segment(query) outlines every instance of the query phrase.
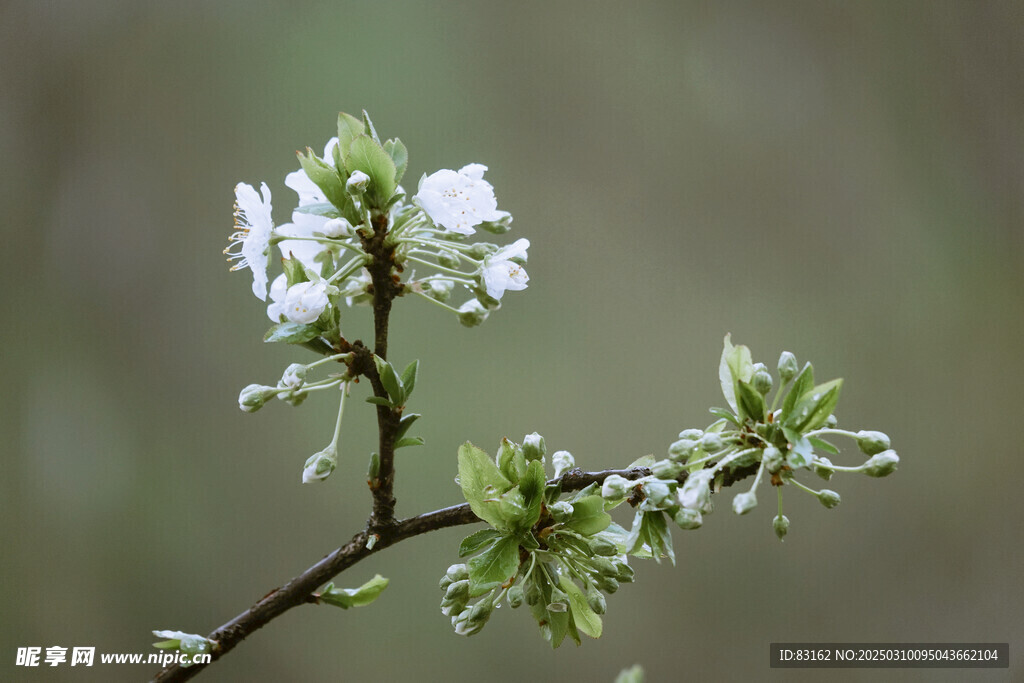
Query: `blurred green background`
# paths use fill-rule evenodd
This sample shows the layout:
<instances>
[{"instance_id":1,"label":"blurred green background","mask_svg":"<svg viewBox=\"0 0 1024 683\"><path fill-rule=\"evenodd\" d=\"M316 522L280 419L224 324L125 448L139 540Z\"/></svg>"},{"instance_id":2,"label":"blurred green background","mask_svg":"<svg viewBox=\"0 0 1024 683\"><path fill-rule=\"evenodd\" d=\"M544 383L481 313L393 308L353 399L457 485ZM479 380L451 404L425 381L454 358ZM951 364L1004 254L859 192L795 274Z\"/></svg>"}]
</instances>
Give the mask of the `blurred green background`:
<instances>
[{"instance_id":1,"label":"blurred green background","mask_svg":"<svg viewBox=\"0 0 1024 683\"><path fill-rule=\"evenodd\" d=\"M338 581L354 587L380 571L393 581L376 605L359 610L299 607L256 634L199 680L610 681L622 667L642 662L652 680L822 680L822 672L768 670L771 641L1009 641L1016 661L1009 671L831 671L830 680L1019 680L1024 639L1019 477L1024 291L1024 6L1019 2L431 3L24 1L0 6L0 199L4 212L0 502L0 679L98 681L148 679L152 666L15 669L16 646L93 645L103 652L148 652L152 628L210 631L350 537L369 512L363 473L375 436L369 405L346 411L340 468L324 486L300 486L302 462L330 440L336 405L320 396L296 410L276 402L255 416L237 410L237 391L250 382L273 383L300 351L261 343L268 321L246 274L229 274L224 259L236 182L269 182L283 222L295 197L282 183L298 148L322 149L339 110L369 110L383 136L400 136L411 152L408 187L424 172L485 162L502 208L516 216L512 237L530 238L530 287L472 331L418 299L395 304L391 355L395 361L422 360L414 408L428 447L399 452L397 493L402 516L457 503L455 449L467 438L486 448L535 430L590 470L623 465L646 453L661 454L681 428L708 424L707 406L721 404L716 366L725 331L772 366L783 348L814 362L820 378L845 377L839 424L887 431L902 457L900 472L885 480L846 476L834 482L844 504L830 512L805 495L789 495L790 537L776 541L767 504L739 519L723 504L699 532L675 532L678 567L639 563L637 581L610 598L604 638L551 652L528 615L504 609L471 640L453 635L435 586L470 526L412 539L356 566ZM350 338L373 336L367 309L352 310L343 325Z\"/></svg>"}]
</instances>

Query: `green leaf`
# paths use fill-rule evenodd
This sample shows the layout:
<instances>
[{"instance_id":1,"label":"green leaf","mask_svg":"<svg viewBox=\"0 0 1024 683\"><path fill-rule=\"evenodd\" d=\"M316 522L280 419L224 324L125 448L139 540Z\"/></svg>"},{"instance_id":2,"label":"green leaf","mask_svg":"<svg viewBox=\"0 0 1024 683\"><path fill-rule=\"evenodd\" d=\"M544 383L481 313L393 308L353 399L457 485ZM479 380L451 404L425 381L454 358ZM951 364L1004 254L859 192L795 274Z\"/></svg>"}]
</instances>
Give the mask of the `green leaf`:
<instances>
[{"instance_id":1,"label":"green leaf","mask_svg":"<svg viewBox=\"0 0 1024 683\"><path fill-rule=\"evenodd\" d=\"M316 325L287 322L288 323L280 323L271 327L264 336L264 342L269 343L277 342L298 343L302 343L307 342L319 335L319 329Z\"/></svg>"},{"instance_id":2,"label":"green leaf","mask_svg":"<svg viewBox=\"0 0 1024 683\"><path fill-rule=\"evenodd\" d=\"M809 390L814 386L814 377L813 368L810 363L806 363L802 370L793 381L793 383L784 401L780 420L784 422L787 421L800 398Z\"/></svg>"},{"instance_id":3,"label":"green leaf","mask_svg":"<svg viewBox=\"0 0 1024 683\"><path fill-rule=\"evenodd\" d=\"M373 140L380 144L380 140L371 120L365 108L362 112L362 116L365 127L366 132L371 136Z\"/></svg>"},{"instance_id":4,"label":"green leaf","mask_svg":"<svg viewBox=\"0 0 1024 683\"><path fill-rule=\"evenodd\" d=\"M559 647L568 633L570 624L570 612L552 612L548 611L548 624L551 634L551 643L553 650Z\"/></svg>"},{"instance_id":5,"label":"green leaf","mask_svg":"<svg viewBox=\"0 0 1024 683\"><path fill-rule=\"evenodd\" d=\"M532 461L526 469L525 473L519 482L519 489L523 496L526 510L522 523L527 530L539 521L546 483L544 467L540 461Z\"/></svg>"},{"instance_id":6,"label":"green leaf","mask_svg":"<svg viewBox=\"0 0 1024 683\"><path fill-rule=\"evenodd\" d=\"M510 482L518 484L520 480L526 471L527 465L521 447L513 442L504 437L499 446L499 450L497 459L499 468L504 476L509 479Z\"/></svg>"},{"instance_id":7,"label":"green leaf","mask_svg":"<svg viewBox=\"0 0 1024 683\"><path fill-rule=\"evenodd\" d=\"M390 581L378 574L357 589L343 589L335 588L333 583L329 583L320 593L320 600L327 603L346 609L350 607L364 606L373 603L388 585Z\"/></svg>"},{"instance_id":8,"label":"green leaf","mask_svg":"<svg viewBox=\"0 0 1024 683\"><path fill-rule=\"evenodd\" d=\"M737 382L741 380L749 382L753 373L753 367L750 350L745 346L733 346L731 342L731 335L727 334L723 341L723 351L720 363L719 376L723 394L732 410L740 415L740 411L737 399Z\"/></svg>"},{"instance_id":9,"label":"green leaf","mask_svg":"<svg viewBox=\"0 0 1024 683\"><path fill-rule=\"evenodd\" d=\"M790 451L787 457L788 464L794 469L804 467L810 464L813 460L813 447L809 439L793 429L787 427L783 427L783 432L790 445Z\"/></svg>"},{"instance_id":10,"label":"green leaf","mask_svg":"<svg viewBox=\"0 0 1024 683\"><path fill-rule=\"evenodd\" d=\"M395 433L395 438L400 439L405 435L408 430L422 415L414 413L409 413L404 415L400 421L397 429Z\"/></svg>"},{"instance_id":11,"label":"green leaf","mask_svg":"<svg viewBox=\"0 0 1024 683\"><path fill-rule=\"evenodd\" d=\"M396 189L396 168L395 163L379 144L367 135L359 135L352 140L349 152L345 160L345 166L350 174L357 170L364 172L370 177L371 181L369 192L375 206L379 208L384 207Z\"/></svg>"},{"instance_id":12,"label":"green leaf","mask_svg":"<svg viewBox=\"0 0 1024 683\"><path fill-rule=\"evenodd\" d=\"M709 409L710 413L737 426L741 426L741 424L735 415L731 412L722 408L714 407Z\"/></svg>"},{"instance_id":13,"label":"green leaf","mask_svg":"<svg viewBox=\"0 0 1024 683\"><path fill-rule=\"evenodd\" d=\"M361 120L347 113L341 112L338 118L338 134L339 142L338 146L341 157L347 157L352 140L357 136L367 132L365 125Z\"/></svg>"},{"instance_id":14,"label":"green leaf","mask_svg":"<svg viewBox=\"0 0 1024 683\"><path fill-rule=\"evenodd\" d=\"M836 446L825 440L815 437L807 437L812 446L833 455L838 455L840 452Z\"/></svg>"},{"instance_id":15,"label":"green leaf","mask_svg":"<svg viewBox=\"0 0 1024 683\"><path fill-rule=\"evenodd\" d=\"M308 281L303 264L298 258L282 258L282 264L288 287L292 286L295 284Z\"/></svg>"},{"instance_id":16,"label":"green leaf","mask_svg":"<svg viewBox=\"0 0 1024 683\"><path fill-rule=\"evenodd\" d=\"M504 522L484 502L508 491L512 486L511 482L503 476L496 465L484 451L467 442L458 450L459 481L463 495L476 515L493 526L501 526Z\"/></svg>"},{"instance_id":17,"label":"green leaf","mask_svg":"<svg viewBox=\"0 0 1024 683\"><path fill-rule=\"evenodd\" d=\"M576 626L580 631L593 638L600 638L602 633L602 619L590 608L585 595L577 585L567 577L563 575L560 580L561 589L568 595L570 611Z\"/></svg>"},{"instance_id":18,"label":"green leaf","mask_svg":"<svg viewBox=\"0 0 1024 683\"><path fill-rule=\"evenodd\" d=\"M631 469L641 467L648 467L648 468L654 464L656 460L652 453L639 457L627 466L627 469Z\"/></svg>"},{"instance_id":19,"label":"green leaf","mask_svg":"<svg viewBox=\"0 0 1024 683\"><path fill-rule=\"evenodd\" d=\"M418 373L418 360L414 360L406 367L401 376L401 383L404 388L404 395L406 399L412 394L416 381Z\"/></svg>"},{"instance_id":20,"label":"green leaf","mask_svg":"<svg viewBox=\"0 0 1024 683\"><path fill-rule=\"evenodd\" d=\"M342 215L332 203L314 203L297 207L292 210L300 213L323 216L330 218L338 218Z\"/></svg>"},{"instance_id":21,"label":"green leaf","mask_svg":"<svg viewBox=\"0 0 1024 683\"><path fill-rule=\"evenodd\" d=\"M519 547L517 539L513 536L502 536L479 555L470 559L468 566L471 589L494 583L502 584L515 574L519 566Z\"/></svg>"},{"instance_id":22,"label":"green leaf","mask_svg":"<svg viewBox=\"0 0 1024 683\"><path fill-rule=\"evenodd\" d=\"M303 169L311 181L321 189L328 200L336 207L343 212L352 204L345 187L345 183L339 175L337 169L318 158L312 150L308 148L305 154L299 153L298 158Z\"/></svg>"},{"instance_id":23,"label":"green leaf","mask_svg":"<svg viewBox=\"0 0 1024 683\"><path fill-rule=\"evenodd\" d=\"M837 379L816 386L806 392L787 416L783 424L799 432L805 432L813 430L824 425L836 407L843 380Z\"/></svg>"},{"instance_id":24,"label":"green leaf","mask_svg":"<svg viewBox=\"0 0 1024 683\"><path fill-rule=\"evenodd\" d=\"M573 502L573 514L566 526L585 536L593 535L606 529L611 522L611 517L604 511L604 499L599 495L591 495Z\"/></svg>"},{"instance_id":25,"label":"green leaf","mask_svg":"<svg viewBox=\"0 0 1024 683\"><path fill-rule=\"evenodd\" d=\"M392 365L388 362L375 355L374 360L382 385L392 400L393 405L397 407L404 405L405 401L405 393L401 382Z\"/></svg>"},{"instance_id":26,"label":"green leaf","mask_svg":"<svg viewBox=\"0 0 1024 683\"><path fill-rule=\"evenodd\" d=\"M425 442L422 437L403 437L396 442L394 448L397 449L412 446L417 446L424 445Z\"/></svg>"},{"instance_id":27,"label":"green leaf","mask_svg":"<svg viewBox=\"0 0 1024 683\"><path fill-rule=\"evenodd\" d=\"M396 185L400 183L408 164L408 153L406 147L398 138L394 138L385 142L383 147L392 159L396 167L395 180Z\"/></svg>"},{"instance_id":28,"label":"green leaf","mask_svg":"<svg viewBox=\"0 0 1024 683\"><path fill-rule=\"evenodd\" d=\"M763 396L759 393L746 381L742 380L738 380L736 384L739 405L741 410L741 417L748 417L757 422L764 422L765 405Z\"/></svg>"},{"instance_id":29,"label":"green leaf","mask_svg":"<svg viewBox=\"0 0 1024 683\"><path fill-rule=\"evenodd\" d=\"M386 407L393 407L392 402L388 398L382 397L372 396L366 398L365 401L371 404L378 405Z\"/></svg>"},{"instance_id":30,"label":"green leaf","mask_svg":"<svg viewBox=\"0 0 1024 683\"><path fill-rule=\"evenodd\" d=\"M501 535L498 531L489 528L477 531L464 538L460 544L459 553L459 557L465 557L473 554L497 540Z\"/></svg>"}]
</instances>

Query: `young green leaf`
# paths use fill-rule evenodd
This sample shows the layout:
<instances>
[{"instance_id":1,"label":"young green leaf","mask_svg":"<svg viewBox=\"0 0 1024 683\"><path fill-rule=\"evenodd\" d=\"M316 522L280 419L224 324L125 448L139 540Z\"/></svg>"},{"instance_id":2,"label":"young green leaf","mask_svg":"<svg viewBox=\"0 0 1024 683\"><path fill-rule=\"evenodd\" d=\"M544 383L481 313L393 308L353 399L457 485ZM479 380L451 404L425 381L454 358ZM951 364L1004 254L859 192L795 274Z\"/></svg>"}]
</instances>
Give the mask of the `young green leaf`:
<instances>
[{"instance_id":1,"label":"young green leaf","mask_svg":"<svg viewBox=\"0 0 1024 683\"><path fill-rule=\"evenodd\" d=\"M488 455L482 450L467 442L458 450L459 480L463 495L476 515L493 526L502 526L503 521L484 501L507 492L512 486Z\"/></svg>"},{"instance_id":2,"label":"young green leaf","mask_svg":"<svg viewBox=\"0 0 1024 683\"><path fill-rule=\"evenodd\" d=\"M369 191L374 205L378 208L385 206L397 187L395 180L396 172L395 163L379 144L368 135L359 135L352 140L348 154L345 159L345 166L349 173L359 170L367 174L371 180Z\"/></svg>"},{"instance_id":3,"label":"young green leaf","mask_svg":"<svg viewBox=\"0 0 1024 683\"><path fill-rule=\"evenodd\" d=\"M600 638L602 633L602 620L590 607L584 594L578 586L566 576L561 576L560 583L563 591L568 595L570 610L575 624L580 631L593 638Z\"/></svg>"},{"instance_id":4,"label":"young green leaf","mask_svg":"<svg viewBox=\"0 0 1024 683\"><path fill-rule=\"evenodd\" d=\"M799 432L806 432L822 427L834 410L837 404L843 380L837 379L816 386L806 392L787 416L783 424Z\"/></svg>"},{"instance_id":5,"label":"young green leaf","mask_svg":"<svg viewBox=\"0 0 1024 683\"><path fill-rule=\"evenodd\" d=\"M406 367L401 376L401 383L404 388L404 394L406 401L411 395L415 386L418 373L418 360L414 360Z\"/></svg>"},{"instance_id":6,"label":"young green leaf","mask_svg":"<svg viewBox=\"0 0 1024 683\"><path fill-rule=\"evenodd\" d=\"M396 168L395 181L396 185L400 183L408 164L408 153L406 147L398 138L394 138L385 142L383 147L392 159Z\"/></svg>"},{"instance_id":7,"label":"young green leaf","mask_svg":"<svg viewBox=\"0 0 1024 683\"><path fill-rule=\"evenodd\" d=\"M395 439L401 439L406 434L408 430L421 416L420 414L412 413L407 413L401 419L395 433Z\"/></svg>"},{"instance_id":8,"label":"young green leaf","mask_svg":"<svg viewBox=\"0 0 1024 683\"><path fill-rule=\"evenodd\" d=\"M402 384L392 365L388 362L374 355L374 360L382 385L392 400L392 404L398 407L403 406L405 402L405 392Z\"/></svg>"},{"instance_id":9,"label":"young green leaf","mask_svg":"<svg viewBox=\"0 0 1024 683\"><path fill-rule=\"evenodd\" d=\"M741 412L741 417L749 418L757 422L763 422L765 419L765 405L763 396L759 393L745 380L738 380L736 384L738 401Z\"/></svg>"},{"instance_id":10,"label":"young green leaf","mask_svg":"<svg viewBox=\"0 0 1024 683\"><path fill-rule=\"evenodd\" d=\"M339 175L337 169L318 158L314 152L308 148L305 154L299 153L298 158L303 169L311 181L319 187L329 201L343 213L351 206L351 200L346 192L345 183Z\"/></svg>"},{"instance_id":11,"label":"young green leaf","mask_svg":"<svg viewBox=\"0 0 1024 683\"><path fill-rule=\"evenodd\" d=\"M459 553L459 558L474 554L485 547L494 543L501 535L498 531L489 528L477 531L464 538L460 544Z\"/></svg>"},{"instance_id":12,"label":"young green leaf","mask_svg":"<svg viewBox=\"0 0 1024 683\"><path fill-rule=\"evenodd\" d=\"M807 437L812 446L832 455L838 455L840 451L836 446L826 440L815 437Z\"/></svg>"},{"instance_id":13,"label":"young green leaf","mask_svg":"<svg viewBox=\"0 0 1024 683\"><path fill-rule=\"evenodd\" d=\"M325 203L315 203L297 207L293 211L306 214L322 216L329 218L338 218L342 215L333 204L324 202Z\"/></svg>"},{"instance_id":14,"label":"young green leaf","mask_svg":"<svg viewBox=\"0 0 1024 683\"><path fill-rule=\"evenodd\" d=\"M378 405L386 407L392 407L393 405L390 399L382 397L370 396L365 399L366 402L371 404Z\"/></svg>"},{"instance_id":15,"label":"young green leaf","mask_svg":"<svg viewBox=\"0 0 1024 683\"><path fill-rule=\"evenodd\" d=\"M516 573L519 566L519 548L517 540L514 536L503 536L496 541L480 554L470 559L468 566L471 589L491 584L499 584L503 583Z\"/></svg>"},{"instance_id":16,"label":"young green leaf","mask_svg":"<svg viewBox=\"0 0 1024 683\"><path fill-rule=\"evenodd\" d=\"M585 536L593 535L606 529L611 522L611 517L604 510L604 499L599 495L591 495L573 502L573 514L565 526Z\"/></svg>"},{"instance_id":17,"label":"young green leaf","mask_svg":"<svg viewBox=\"0 0 1024 683\"><path fill-rule=\"evenodd\" d=\"M339 140L338 147L341 158L347 157L352 140L357 136L367 133L366 125L359 119L349 114L341 112L338 118L338 136Z\"/></svg>"},{"instance_id":18,"label":"young green leaf","mask_svg":"<svg viewBox=\"0 0 1024 683\"><path fill-rule=\"evenodd\" d=\"M397 449L412 446L417 446L424 445L425 442L422 437L403 437L396 442L394 448Z\"/></svg>"},{"instance_id":19,"label":"young green leaf","mask_svg":"<svg viewBox=\"0 0 1024 683\"><path fill-rule=\"evenodd\" d=\"M327 603L346 609L350 607L364 606L373 603L388 585L390 581L379 574L358 588L352 589L343 589L335 588L333 583L329 583L320 593L320 600Z\"/></svg>"},{"instance_id":20,"label":"young green leaf","mask_svg":"<svg viewBox=\"0 0 1024 683\"><path fill-rule=\"evenodd\" d=\"M812 364L806 363L802 370L793 381L793 383L789 390L783 403L782 413L780 417L782 421L786 421L792 413L797 403L807 391L811 389L814 385L814 374Z\"/></svg>"},{"instance_id":21,"label":"young green leaf","mask_svg":"<svg viewBox=\"0 0 1024 683\"><path fill-rule=\"evenodd\" d=\"M296 343L300 343L307 342L319 335L320 330L316 325L293 323L290 322L286 323L280 323L271 327L264 336L264 342L269 343L277 342Z\"/></svg>"},{"instance_id":22,"label":"young green leaf","mask_svg":"<svg viewBox=\"0 0 1024 683\"><path fill-rule=\"evenodd\" d=\"M527 529L531 528L540 518L541 507L544 497L544 490L546 484L544 466L538 461L532 461L527 467L525 473L519 482L519 489L523 496L526 510L521 523Z\"/></svg>"}]
</instances>

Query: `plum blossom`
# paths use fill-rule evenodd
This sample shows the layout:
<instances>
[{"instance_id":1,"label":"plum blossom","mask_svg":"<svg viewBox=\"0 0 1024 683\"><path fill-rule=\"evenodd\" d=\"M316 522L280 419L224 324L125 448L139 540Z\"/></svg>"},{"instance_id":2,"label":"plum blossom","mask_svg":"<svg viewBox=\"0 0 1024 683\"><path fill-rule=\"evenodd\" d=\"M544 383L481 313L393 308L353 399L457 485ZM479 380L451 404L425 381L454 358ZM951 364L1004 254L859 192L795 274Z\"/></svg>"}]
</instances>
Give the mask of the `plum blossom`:
<instances>
[{"instance_id":1,"label":"plum blossom","mask_svg":"<svg viewBox=\"0 0 1024 683\"><path fill-rule=\"evenodd\" d=\"M239 183L235 188L236 199L235 208L235 232L229 237L229 245L224 251L230 261L238 261L231 267L232 271L248 267L253 273L253 293L261 300L266 300L268 279L267 274L270 246L270 241L274 227L272 217L271 193L266 183L261 183L261 195L252 186L245 183ZM239 250L231 251L237 244Z\"/></svg>"},{"instance_id":2,"label":"plum blossom","mask_svg":"<svg viewBox=\"0 0 1024 683\"><path fill-rule=\"evenodd\" d=\"M302 324L308 324L316 321L327 306L329 302L326 290L327 286L324 281L304 282L297 283L288 288L283 307L285 316L292 322Z\"/></svg>"},{"instance_id":3,"label":"plum blossom","mask_svg":"<svg viewBox=\"0 0 1024 683\"><path fill-rule=\"evenodd\" d=\"M282 317L287 317L285 311L284 304L288 288L286 274L280 274L273 282L270 287L270 294L271 302L267 308L268 317L275 323L281 322Z\"/></svg>"},{"instance_id":4,"label":"plum blossom","mask_svg":"<svg viewBox=\"0 0 1024 683\"><path fill-rule=\"evenodd\" d=\"M482 176L488 167L479 164L470 164L461 168L458 172L447 169L439 170L424 179L413 199L426 213L434 223L451 232L467 235L473 234L476 226L483 222L501 220L505 213L498 211L493 188Z\"/></svg>"},{"instance_id":5,"label":"plum blossom","mask_svg":"<svg viewBox=\"0 0 1024 683\"><path fill-rule=\"evenodd\" d=\"M529 277L523 267L511 259L527 259L527 250L530 245L529 239L521 238L512 244L504 247L485 259L482 271L483 282L488 295L495 299L500 299L506 290L518 291L526 288Z\"/></svg>"}]
</instances>

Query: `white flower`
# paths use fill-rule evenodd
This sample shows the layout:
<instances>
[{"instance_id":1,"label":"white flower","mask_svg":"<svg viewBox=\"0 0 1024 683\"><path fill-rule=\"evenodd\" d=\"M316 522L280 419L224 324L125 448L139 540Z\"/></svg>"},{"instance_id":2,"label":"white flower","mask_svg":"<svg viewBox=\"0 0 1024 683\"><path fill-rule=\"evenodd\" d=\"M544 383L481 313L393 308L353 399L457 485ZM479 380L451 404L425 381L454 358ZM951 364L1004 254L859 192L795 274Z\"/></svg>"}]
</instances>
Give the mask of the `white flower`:
<instances>
[{"instance_id":1,"label":"white flower","mask_svg":"<svg viewBox=\"0 0 1024 683\"><path fill-rule=\"evenodd\" d=\"M497 210L497 204L492 186L482 178L487 167L480 164L469 164L457 172L446 169L439 170L424 179L413 199L427 214L434 223L452 232L467 235L475 233L474 227L482 222L499 220L504 213Z\"/></svg>"},{"instance_id":2,"label":"white flower","mask_svg":"<svg viewBox=\"0 0 1024 683\"><path fill-rule=\"evenodd\" d=\"M287 279L285 274L280 274L273 282L270 287L270 296L272 303L268 304L267 311L268 317L275 323L280 323L282 316L286 317L285 312L284 303L287 293Z\"/></svg>"},{"instance_id":3,"label":"white flower","mask_svg":"<svg viewBox=\"0 0 1024 683\"><path fill-rule=\"evenodd\" d=\"M273 230L271 199L271 193L266 183L261 183L262 198L252 186L245 183L239 183L235 188L236 199L235 208L235 231L229 238L230 244L224 251L230 261L238 261L231 267L232 271L248 267L253 271L253 292L260 300L266 300L267 288L267 271L269 256L269 243ZM237 252L231 250L236 244L240 246Z\"/></svg>"},{"instance_id":4,"label":"white flower","mask_svg":"<svg viewBox=\"0 0 1024 683\"><path fill-rule=\"evenodd\" d=\"M500 299L506 290L518 291L526 288L529 277L523 267L510 259L519 258L525 261L528 256L526 252L530 245L529 240L521 238L514 243L504 247L485 259L482 272L483 282L488 295L495 299Z\"/></svg>"},{"instance_id":5,"label":"white flower","mask_svg":"<svg viewBox=\"0 0 1024 683\"><path fill-rule=\"evenodd\" d=\"M295 284L288 288L284 303L284 313L291 322L303 324L308 324L314 322L326 308L329 302L326 290L326 283L320 282L303 282Z\"/></svg>"}]
</instances>

